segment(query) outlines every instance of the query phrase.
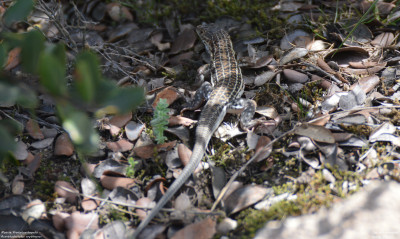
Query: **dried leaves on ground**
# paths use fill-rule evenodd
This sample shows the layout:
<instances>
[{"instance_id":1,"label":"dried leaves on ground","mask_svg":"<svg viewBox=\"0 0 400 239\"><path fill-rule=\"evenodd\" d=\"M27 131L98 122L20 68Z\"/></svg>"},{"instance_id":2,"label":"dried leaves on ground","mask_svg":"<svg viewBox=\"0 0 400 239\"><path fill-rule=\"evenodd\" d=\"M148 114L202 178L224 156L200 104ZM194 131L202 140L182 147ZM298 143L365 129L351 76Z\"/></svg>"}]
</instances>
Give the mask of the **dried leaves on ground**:
<instances>
[{"instance_id":1,"label":"dried leaves on ground","mask_svg":"<svg viewBox=\"0 0 400 239\"><path fill-rule=\"evenodd\" d=\"M398 238L400 233L393 226L398 201L389 191L397 190L400 173L399 99L400 49L399 33L400 9L398 1L318 1L312 5L309 1L274 1L267 3L256 1L249 6L239 1L195 3L189 8L186 1L169 1L157 4L153 1L106 2L93 0L84 2L50 1L37 0L34 11L25 22L7 26L7 30L14 32L28 32L37 27L49 42L61 42L67 46L69 67L79 51L86 47L100 56L103 74L121 87L141 86L146 89L146 101L136 111L129 114L95 118L93 109L87 109L100 136L98 150L87 155L79 154L57 119L54 100L42 91L37 91L40 104L34 114L8 101L0 102L0 120L11 120L17 125L16 146L13 152L15 163L7 162L1 178L7 182L0 185L0 231L33 231L51 238L76 238L86 235L128 237L153 205L165 192L187 163L194 140L194 130L202 105L193 106L189 104L202 83L210 80L210 73L204 65L210 61L195 33L195 26L203 22L212 23L230 33L246 85L243 97L255 100L258 106L250 131L241 130L236 115L227 115L208 146L207 155L192 177L165 209L143 233L146 238L155 238L164 233L169 238L211 238L225 235L231 238L267 237L294 238L318 237L322 225L326 238L350 238L357 229L367 237ZM9 76L38 89L37 80L22 72L20 48L13 48L8 54L3 70ZM159 100L166 99L169 118L164 135L168 141L157 145L155 128L150 123ZM0 14L10 7L10 0L0 4ZM387 195L387 201L376 201L373 208L368 202ZM340 234L329 225L345 225L342 229ZM368 219L376 216L375 211L381 215L377 223ZM369 184L373 184L365 192L356 192ZM353 221L347 218L356 211Z\"/></svg>"}]
</instances>

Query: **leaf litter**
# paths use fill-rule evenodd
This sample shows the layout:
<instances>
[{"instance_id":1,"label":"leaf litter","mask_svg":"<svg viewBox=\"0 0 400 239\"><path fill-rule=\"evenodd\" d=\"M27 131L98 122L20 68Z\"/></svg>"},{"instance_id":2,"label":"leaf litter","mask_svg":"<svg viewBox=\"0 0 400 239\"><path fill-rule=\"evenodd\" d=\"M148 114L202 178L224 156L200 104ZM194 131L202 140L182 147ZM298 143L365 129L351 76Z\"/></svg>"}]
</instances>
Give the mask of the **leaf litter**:
<instances>
[{"instance_id":1,"label":"leaf litter","mask_svg":"<svg viewBox=\"0 0 400 239\"><path fill-rule=\"evenodd\" d=\"M398 79L399 73L398 32L388 26L399 18L399 10L394 4L377 1L378 12L369 13L370 21L361 22L342 15L333 23L335 8L324 2L319 6L302 3L274 3L264 10L286 19L286 13L301 13L305 16L289 23L290 27L283 32L270 25L268 29L258 28L243 19L215 16L209 21L230 32L246 84L244 96L256 101L258 106L251 132L245 132L240 128L235 115L227 115L208 146L206 161L213 165L208 169L199 170L167 208L183 211L183 215L171 221L166 213L153 226L152 238L164 232L171 237L180 238L184 235L195 235L199 238L227 235L233 238L253 235L266 222L292 215L306 214L344 198L373 181L399 181L399 144ZM199 77L197 70L209 59L193 28L204 20L187 17L178 20L170 14L165 16L165 24L143 24L139 19L138 10L121 4L90 1L87 5L38 1L40 7L63 5L64 9L53 16L68 18L60 25L54 25L54 19L29 17L27 21L41 25L43 34L50 39L58 38L73 47L87 46L102 56L103 70L107 76L126 86L139 84L148 90L147 101L133 114L98 119L97 128L102 138L97 152L88 157L96 185L106 191L103 195L96 189L84 195L89 204L77 201L84 189L76 186L92 175L85 173L75 173L77 155L67 134L60 131L51 103L44 101L38 115L33 116L26 112L20 111L23 116L14 118L25 127L26 135L19 137L14 157L28 166L7 173L13 184L1 190L3 195L27 194L47 200L54 200L59 206L40 213L51 215L56 229L70 237L98 233L111 234L108 227L117 226L128 235L146 214L142 207L132 214L130 206L149 207L160 198L189 157L194 135L193 127L202 108L184 111L198 85L197 79L209 80L206 72ZM167 99L170 118L166 144L156 144L149 120L159 99ZM54 191L39 195L32 184L45 184L42 170L37 164L29 166L29 161L35 158L63 165L66 169L55 167L48 171L46 180L54 186ZM14 75L20 68L19 48L14 48L8 55L4 70ZM219 209L225 210L232 222L225 224L214 221L219 214L209 209L211 204L218 204ZM269 211L280 210L283 214L276 213L275 217L267 217L268 213L262 215L263 221L256 224L253 210L263 213L261 209ZM12 105L2 105L1 118L6 117L18 110ZM364 1L358 4L351 1L352 6L362 13L367 12L370 2ZM81 23L88 31L83 35L78 33L73 21ZM127 177L126 170L130 166L134 171L133 178ZM14 25L13 30L27 31L26 26ZM113 203L128 204L124 209L113 207ZM88 197L95 195L101 199L110 199L107 203ZM80 204L85 212L68 207ZM299 23L307 25L312 31L300 27ZM313 196L315 205L306 204ZM172 237L166 226L177 233ZM82 21L82 16L95 22ZM131 158L137 165L129 165ZM104 212L99 219L99 208ZM58 184L70 190L59 189ZM177 149L177 155L169 153ZM305 174L312 168L313 173ZM184 163L176 163L177 158ZM101 218L103 228L99 228Z\"/></svg>"}]
</instances>

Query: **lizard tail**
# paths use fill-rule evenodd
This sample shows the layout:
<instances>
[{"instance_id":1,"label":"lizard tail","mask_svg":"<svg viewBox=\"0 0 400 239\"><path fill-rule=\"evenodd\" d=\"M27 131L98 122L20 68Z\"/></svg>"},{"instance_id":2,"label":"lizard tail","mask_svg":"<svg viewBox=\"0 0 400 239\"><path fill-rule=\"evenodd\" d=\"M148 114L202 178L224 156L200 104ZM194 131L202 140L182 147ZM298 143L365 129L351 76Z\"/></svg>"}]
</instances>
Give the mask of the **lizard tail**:
<instances>
[{"instance_id":1,"label":"lizard tail","mask_svg":"<svg viewBox=\"0 0 400 239\"><path fill-rule=\"evenodd\" d=\"M205 150L204 145L196 143L194 147L190 161L185 167L180 175L173 183L166 192L157 203L156 205L150 212L147 216L139 225L136 229L131 238L136 238L141 232L159 212L164 206L189 178L194 171L197 167L203 157Z\"/></svg>"}]
</instances>

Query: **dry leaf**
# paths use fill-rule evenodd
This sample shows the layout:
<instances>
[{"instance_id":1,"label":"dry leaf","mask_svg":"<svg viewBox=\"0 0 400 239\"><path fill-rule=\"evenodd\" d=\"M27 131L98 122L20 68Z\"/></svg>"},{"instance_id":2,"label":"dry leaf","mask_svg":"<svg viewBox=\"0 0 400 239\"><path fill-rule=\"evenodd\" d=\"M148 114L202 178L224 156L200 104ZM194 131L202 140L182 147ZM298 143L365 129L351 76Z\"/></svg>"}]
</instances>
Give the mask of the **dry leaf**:
<instances>
[{"instance_id":1,"label":"dry leaf","mask_svg":"<svg viewBox=\"0 0 400 239\"><path fill-rule=\"evenodd\" d=\"M38 141L32 143L31 146L32 147L36 149L43 149L48 147L53 144L54 138L48 138Z\"/></svg>"},{"instance_id":2,"label":"dry leaf","mask_svg":"<svg viewBox=\"0 0 400 239\"><path fill-rule=\"evenodd\" d=\"M150 199L146 197L143 197L136 201L136 206L141 207L152 207L155 203ZM139 209L139 208L134 211L137 213L140 220L144 220L147 215L147 211L143 209Z\"/></svg>"},{"instance_id":3,"label":"dry leaf","mask_svg":"<svg viewBox=\"0 0 400 239\"><path fill-rule=\"evenodd\" d=\"M13 153L14 153L14 157L18 160L25 160L28 156L27 145L21 141L19 141L18 143L17 141L16 147Z\"/></svg>"},{"instance_id":4,"label":"dry leaf","mask_svg":"<svg viewBox=\"0 0 400 239\"><path fill-rule=\"evenodd\" d=\"M140 123L135 123L137 122L130 121L125 127L125 133L130 141L133 141L137 139L140 135L145 127L145 125Z\"/></svg>"},{"instance_id":5,"label":"dry leaf","mask_svg":"<svg viewBox=\"0 0 400 239\"><path fill-rule=\"evenodd\" d=\"M193 124L194 124L195 121L189 118L184 117L180 116L170 116L168 123L169 126L181 125L185 126L189 126Z\"/></svg>"},{"instance_id":6,"label":"dry leaf","mask_svg":"<svg viewBox=\"0 0 400 239\"><path fill-rule=\"evenodd\" d=\"M225 203L225 210L227 214L233 214L242 210L256 203L265 197L265 196L268 192L268 189L260 186L252 185L247 185L245 186L240 188L231 193L224 201Z\"/></svg>"},{"instance_id":7,"label":"dry leaf","mask_svg":"<svg viewBox=\"0 0 400 239\"><path fill-rule=\"evenodd\" d=\"M395 38L393 33L389 32L384 32L375 37L375 39L370 43L375 46L386 47L391 45L394 39Z\"/></svg>"},{"instance_id":8,"label":"dry leaf","mask_svg":"<svg viewBox=\"0 0 400 239\"><path fill-rule=\"evenodd\" d=\"M57 181L55 184L54 189L57 194L61 197L66 198L67 201L74 204L78 196L79 191L71 184L69 182L63 181Z\"/></svg>"},{"instance_id":9,"label":"dry leaf","mask_svg":"<svg viewBox=\"0 0 400 239\"><path fill-rule=\"evenodd\" d=\"M6 63L4 67L4 70L8 71L12 69L17 66L20 62L19 56L21 51L21 48L17 47L9 51L8 56L7 62Z\"/></svg>"},{"instance_id":10,"label":"dry leaf","mask_svg":"<svg viewBox=\"0 0 400 239\"><path fill-rule=\"evenodd\" d=\"M167 87L158 93L152 105L154 109L155 109L160 99L166 99L167 104L170 105L177 99L180 97L180 96L177 89L174 87L170 86L168 87Z\"/></svg>"},{"instance_id":11,"label":"dry leaf","mask_svg":"<svg viewBox=\"0 0 400 239\"><path fill-rule=\"evenodd\" d=\"M184 166L185 166L190 162L190 158L192 154L192 151L187 147L183 144L178 144L178 154L181 161Z\"/></svg>"},{"instance_id":12,"label":"dry leaf","mask_svg":"<svg viewBox=\"0 0 400 239\"><path fill-rule=\"evenodd\" d=\"M103 174L100 178L101 185L105 188L109 190L112 190L117 187L130 188L136 185L136 181L135 180L131 178L121 177L116 177L104 175Z\"/></svg>"},{"instance_id":13,"label":"dry leaf","mask_svg":"<svg viewBox=\"0 0 400 239\"><path fill-rule=\"evenodd\" d=\"M113 116L109 121L110 125L117 126L115 127L121 128L125 126L132 118L132 113L127 113L129 114L119 115Z\"/></svg>"},{"instance_id":14,"label":"dry leaf","mask_svg":"<svg viewBox=\"0 0 400 239\"><path fill-rule=\"evenodd\" d=\"M12 193L15 194L22 194L24 189L24 184L23 177L22 175L18 175L14 177L12 184Z\"/></svg>"},{"instance_id":15,"label":"dry leaf","mask_svg":"<svg viewBox=\"0 0 400 239\"><path fill-rule=\"evenodd\" d=\"M216 232L216 222L210 218L207 218L201 221L187 226L175 233L171 238L172 239L184 239L188 238L199 239L209 239L213 238L213 237Z\"/></svg>"},{"instance_id":16,"label":"dry leaf","mask_svg":"<svg viewBox=\"0 0 400 239\"><path fill-rule=\"evenodd\" d=\"M72 156L72 155L74 151L74 147L69 137L68 133L64 132L56 139L54 150L54 155L61 156Z\"/></svg>"},{"instance_id":17,"label":"dry leaf","mask_svg":"<svg viewBox=\"0 0 400 239\"><path fill-rule=\"evenodd\" d=\"M326 143L335 143L335 140L330 130L326 129L326 128L321 126L304 123L302 125L295 128L294 131L295 134L305 136L313 139L316 141Z\"/></svg>"},{"instance_id":18,"label":"dry leaf","mask_svg":"<svg viewBox=\"0 0 400 239\"><path fill-rule=\"evenodd\" d=\"M159 145L154 145L154 144L137 147L134 148L134 151L135 155L141 158L146 159L152 158L155 152L154 149L155 147L157 151L163 150L167 151L172 149L176 144L176 140L174 141L169 142Z\"/></svg>"},{"instance_id":19,"label":"dry leaf","mask_svg":"<svg viewBox=\"0 0 400 239\"><path fill-rule=\"evenodd\" d=\"M124 6L122 6L118 3L109 3L106 8L109 15L114 21L121 21L125 19L130 20L128 21L133 21L133 17L128 8Z\"/></svg>"},{"instance_id":20,"label":"dry leaf","mask_svg":"<svg viewBox=\"0 0 400 239\"><path fill-rule=\"evenodd\" d=\"M29 119L26 124L25 126L28 133L32 138L40 140L44 139L44 136L40 129L40 128L37 122L31 119Z\"/></svg>"},{"instance_id":21,"label":"dry leaf","mask_svg":"<svg viewBox=\"0 0 400 239\"><path fill-rule=\"evenodd\" d=\"M75 237L79 238L79 236L84 230L89 229L98 229L99 217L97 213L87 213L89 214L82 213L78 211L74 211L70 216L65 219L65 226L68 231L67 232L67 237L70 238Z\"/></svg>"},{"instance_id":22,"label":"dry leaf","mask_svg":"<svg viewBox=\"0 0 400 239\"><path fill-rule=\"evenodd\" d=\"M172 45L171 48L170 54L176 54L182 51L188 50L189 49L193 47L197 37L195 31L192 29L185 29L175 40Z\"/></svg>"},{"instance_id":23,"label":"dry leaf","mask_svg":"<svg viewBox=\"0 0 400 239\"><path fill-rule=\"evenodd\" d=\"M131 150L133 148L133 144L128 141L129 140L123 139L121 139L116 142L107 142L107 148L108 148L114 152L125 152Z\"/></svg>"}]
</instances>

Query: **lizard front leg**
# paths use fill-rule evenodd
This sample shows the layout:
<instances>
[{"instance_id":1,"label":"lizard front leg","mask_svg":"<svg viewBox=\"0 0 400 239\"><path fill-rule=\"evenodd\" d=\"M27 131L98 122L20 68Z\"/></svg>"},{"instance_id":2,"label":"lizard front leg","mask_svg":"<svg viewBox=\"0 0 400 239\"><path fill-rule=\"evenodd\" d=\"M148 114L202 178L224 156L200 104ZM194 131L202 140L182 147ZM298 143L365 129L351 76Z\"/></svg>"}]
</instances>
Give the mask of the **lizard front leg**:
<instances>
[{"instance_id":1,"label":"lizard front leg","mask_svg":"<svg viewBox=\"0 0 400 239\"><path fill-rule=\"evenodd\" d=\"M204 82L201 86L196 92L193 99L191 101L188 105L188 106L183 109L182 108L181 115L182 115L184 111L189 110L195 110L199 108L203 103L204 102L208 100L213 89L213 88L209 82Z\"/></svg>"}]
</instances>

